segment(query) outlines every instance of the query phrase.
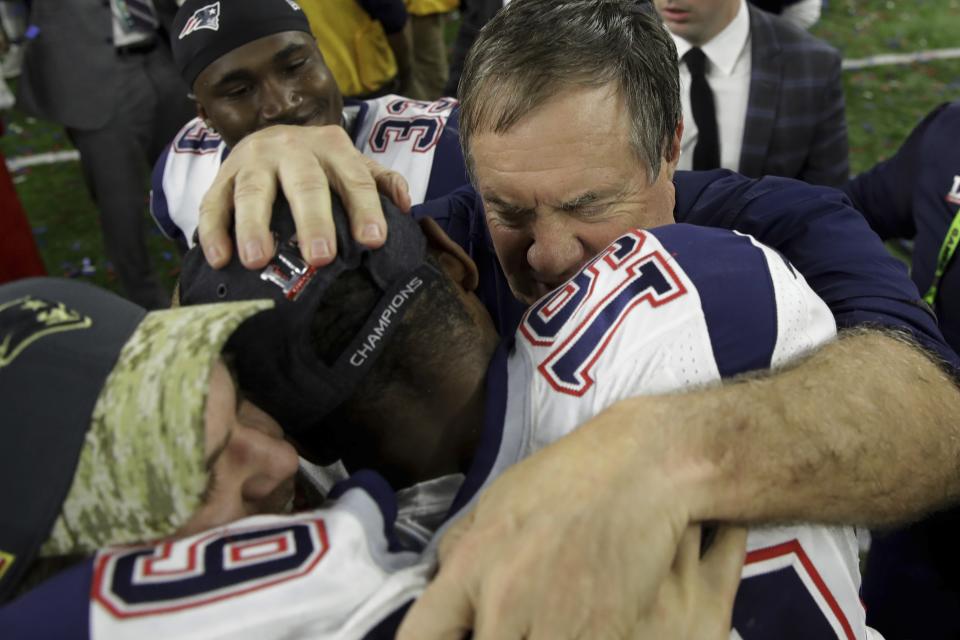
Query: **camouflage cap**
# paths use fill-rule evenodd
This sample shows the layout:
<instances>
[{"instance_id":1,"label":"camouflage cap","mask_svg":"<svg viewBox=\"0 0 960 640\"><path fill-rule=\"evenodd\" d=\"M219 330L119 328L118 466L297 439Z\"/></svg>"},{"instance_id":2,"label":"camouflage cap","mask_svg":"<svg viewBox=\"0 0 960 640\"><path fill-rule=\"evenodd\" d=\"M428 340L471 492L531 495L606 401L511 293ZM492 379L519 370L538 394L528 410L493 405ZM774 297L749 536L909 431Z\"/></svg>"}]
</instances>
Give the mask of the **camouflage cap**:
<instances>
[{"instance_id":1,"label":"camouflage cap","mask_svg":"<svg viewBox=\"0 0 960 640\"><path fill-rule=\"evenodd\" d=\"M13 419L4 419L0 452L0 483L24 488L0 502L0 551L8 569L0 568L0 600L9 590L35 555L47 556L90 552L102 546L155 540L173 534L198 507L208 479L204 463L205 436L204 413L211 369L227 339L245 319L273 305L266 300L199 306L148 313L117 296L83 283L53 279L33 279L0 286L0 398Z\"/></svg>"}]
</instances>

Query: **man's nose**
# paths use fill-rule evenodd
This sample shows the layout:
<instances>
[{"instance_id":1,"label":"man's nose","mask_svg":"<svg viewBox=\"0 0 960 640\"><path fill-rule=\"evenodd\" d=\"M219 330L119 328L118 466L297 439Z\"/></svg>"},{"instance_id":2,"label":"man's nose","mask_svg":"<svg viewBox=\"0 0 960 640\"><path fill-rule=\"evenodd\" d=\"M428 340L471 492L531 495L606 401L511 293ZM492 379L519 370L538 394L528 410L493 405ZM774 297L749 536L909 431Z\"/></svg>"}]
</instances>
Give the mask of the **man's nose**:
<instances>
[{"instance_id":1,"label":"man's nose","mask_svg":"<svg viewBox=\"0 0 960 640\"><path fill-rule=\"evenodd\" d=\"M244 425L235 432L234 437L242 442L241 447L246 456L247 468L247 479L243 486L244 499L256 501L268 496L283 484L291 480L298 470L299 460L298 454L292 445L284 439L282 431L276 423L258 408L245 401L240 412L244 419Z\"/></svg>"},{"instance_id":2,"label":"man's nose","mask_svg":"<svg viewBox=\"0 0 960 640\"><path fill-rule=\"evenodd\" d=\"M534 223L532 229L532 242L527 252L528 263L536 276L551 285L555 285L572 274L583 263L585 256L585 249L574 229L572 223L564 214L558 213L545 214L537 214L538 218Z\"/></svg>"},{"instance_id":3,"label":"man's nose","mask_svg":"<svg viewBox=\"0 0 960 640\"><path fill-rule=\"evenodd\" d=\"M261 89L261 114L264 119L270 121L284 118L296 110L302 102L302 97L294 88L281 81L271 79L264 82Z\"/></svg>"}]
</instances>

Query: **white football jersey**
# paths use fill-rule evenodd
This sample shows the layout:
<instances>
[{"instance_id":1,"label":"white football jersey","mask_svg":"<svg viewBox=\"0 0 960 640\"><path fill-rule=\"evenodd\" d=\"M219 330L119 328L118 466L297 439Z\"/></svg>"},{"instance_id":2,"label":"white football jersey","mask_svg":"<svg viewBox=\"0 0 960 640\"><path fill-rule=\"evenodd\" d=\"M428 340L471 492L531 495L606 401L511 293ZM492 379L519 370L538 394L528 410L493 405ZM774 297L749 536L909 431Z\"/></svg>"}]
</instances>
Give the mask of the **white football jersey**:
<instances>
[{"instance_id":1,"label":"white football jersey","mask_svg":"<svg viewBox=\"0 0 960 640\"><path fill-rule=\"evenodd\" d=\"M288 516L254 516L186 538L153 546L108 549L64 572L0 610L3 637L111 640L141 640L148 638L259 640L281 639L348 640L392 638L404 610L426 585L435 566L417 552L402 550L393 525L397 507L391 488L378 475L363 471L339 487L336 500L319 509Z\"/></svg>"},{"instance_id":2,"label":"white football jersey","mask_svg":"<svg viewBox=\"0 0 960 640\"><path fill-rule=\"evenodd\" d=\"M459 104L454 98L443 98L434 102L416 101L394 95L370 100L346 102L342 122L360 152L404 176L408 184L413 205L444 195L468 182L459 142ZM155 220L164 234L187 247L193 247L193 238L198 222L200 202L214 180L229 150L219 134L210 128L198 117L185 124L159 158L153 170L150 209Z\"/></svg>"},{"instance_id":3,"label":"white football jersey","mask_svg":"<svg viewBox=\"0 0 960 640\"><path fill-rule=\"evenodd\" d=\"M674 392L713 384L740 373L784 365L833 338L837 332L831 312L780 254L734 232L678 224L645 231L636 230L618 239L568 282L530 307L518 329L512 349L498 354L488 375L487 423L477 460L456 500L455 509L468 507L481 490L511 465L564 436L618 400L633 396ZM736 605L732 638L754 639L815 638L863 639L869 637L859 596L860 579L856 538L853 528L799 525L751 529L748 538L748 553Z\"/></svg>"}]
</instances>

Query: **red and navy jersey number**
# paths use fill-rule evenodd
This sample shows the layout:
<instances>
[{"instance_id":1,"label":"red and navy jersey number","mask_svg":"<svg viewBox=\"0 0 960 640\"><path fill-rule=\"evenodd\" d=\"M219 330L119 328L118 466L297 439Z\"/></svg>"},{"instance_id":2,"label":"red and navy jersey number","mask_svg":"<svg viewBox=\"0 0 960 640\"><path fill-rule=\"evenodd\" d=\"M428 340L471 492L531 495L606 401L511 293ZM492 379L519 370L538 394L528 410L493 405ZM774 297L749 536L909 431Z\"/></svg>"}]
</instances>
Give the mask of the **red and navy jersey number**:
<instances>
[{"instance_id":1,"label":"red and navy jersey number","mask_svg":"<svg viewBox=\"0 0 960 640\"><path fill-rule=\"evenodd\" d=\"M631 310L644 303L656 308L685 295L686 289L660 251L643 252L643 248L647 235L641 231L633 231L621 237L595 258L564 286L535 304L525 316L520 328L523 336L532 344L539 346L553 346L558 334L576 311L582 307L586 310L581 320L538 366L538 370L556 391L581 397L594 384L589 372L619 327ZM600 277L610 278L610 286L605 286L602 293L595 292L596 280Z\"/></svg>"},{"instance_id":2,"label":"red and navy jersey number","mask_svg":"<svg viewBox=\"0 0 960 640\"><path fill-rule=\"evenodd\" d=\"M214 533L195 540L185 553L171 558L172 543L144 549L104 554L99 557L93 578L92 597L116 617L124 618L176 611L204 605L269 587L308 574L330 548L323 520L317 519L287 524L268 529L254 528L246 531L223 534Z\"/></svg>"},{"instance_id":3,"label":"red and navy jersey number","mask_svg":"<svg viewBox=\"0 0 960 640\"><path fill-rule=\"evenodd\" d=\"M393 101L387 105L386 109L392 116L379 119L372 128L368 145L372 151L382 153L386 151L390 140L403 141L412 140L411 152L423 153L433 148L437 143L444 128L445 117L438 115L452 109L458 103L451 99L442 99L436 102L422 102L403 99ZM420 112L414 115L403 115L407 110L418 107Z\"/></svg>"}]
</instances>

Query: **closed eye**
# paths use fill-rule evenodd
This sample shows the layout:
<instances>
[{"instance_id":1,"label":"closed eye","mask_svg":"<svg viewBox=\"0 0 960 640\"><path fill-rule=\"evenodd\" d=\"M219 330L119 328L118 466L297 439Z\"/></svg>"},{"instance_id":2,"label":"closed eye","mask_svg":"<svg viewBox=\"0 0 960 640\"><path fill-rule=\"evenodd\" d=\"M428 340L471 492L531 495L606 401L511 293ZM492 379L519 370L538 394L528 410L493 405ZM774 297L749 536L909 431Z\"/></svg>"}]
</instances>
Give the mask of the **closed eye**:
<instances>
[{"instance_id":1,"label":"closed eye","mask_svg":"<svg viewBox=\"0 0 960 640\"><path fill-rule=\"evenodd\" d=\"M231 99L237 99L245 97L252 89L249 85L243 85L231 89L227 91L223 94L226 98Z\"/></svg>"},{"instance_id":2,"label":"closed eye","mask_svg":"<svg viewBox=\"0 0 960 640\"><path fill-rule=\"evenodd\" d=\"M289 73L293 73L299 70L305 66L308 60L307 58L301 58L290 63L285 66L285 71Z\"/></svg>"}]
</instances>

